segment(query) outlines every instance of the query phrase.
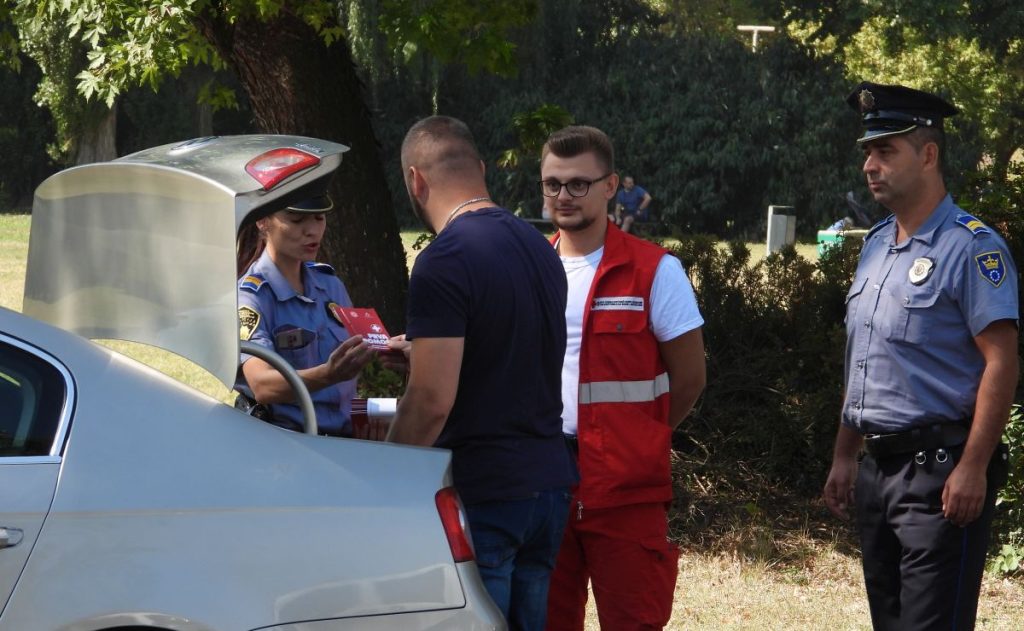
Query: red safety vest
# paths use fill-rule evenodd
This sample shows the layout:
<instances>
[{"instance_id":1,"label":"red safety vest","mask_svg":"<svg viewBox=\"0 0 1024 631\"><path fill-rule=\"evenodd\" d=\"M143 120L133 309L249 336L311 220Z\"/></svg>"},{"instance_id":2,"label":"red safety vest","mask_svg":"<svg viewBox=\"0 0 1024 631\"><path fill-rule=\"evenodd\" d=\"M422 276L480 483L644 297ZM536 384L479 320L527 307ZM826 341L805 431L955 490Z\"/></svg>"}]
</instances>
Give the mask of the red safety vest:
<instances>
[{"instance_id":1,"label":"red safety vest","mask_svg":"<svg viewBox=\"0 0 1024 631\"><path fill-rule=\"evenodd\" d=\"M639 503L671 501L672 495L670 463L671 435L668 419L670 398L668 373L659 353L658 342L649 326L651 289L659 262L666 252L663 248L624 233L609 222L603 255L590 290L584 315L579 374L578 428L580 484L575 497L585 508L604 508Z\"/></svg>"}]
</instances>

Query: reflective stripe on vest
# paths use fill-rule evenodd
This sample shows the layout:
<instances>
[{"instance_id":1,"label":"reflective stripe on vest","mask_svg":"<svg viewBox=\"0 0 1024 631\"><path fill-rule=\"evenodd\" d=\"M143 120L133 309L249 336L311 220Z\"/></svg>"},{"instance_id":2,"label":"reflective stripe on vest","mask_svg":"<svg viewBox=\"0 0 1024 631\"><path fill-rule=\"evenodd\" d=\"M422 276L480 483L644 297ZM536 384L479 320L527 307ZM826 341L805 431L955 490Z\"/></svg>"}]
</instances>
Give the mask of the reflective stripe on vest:
<instances>
[{"instance_id":1,"label":"reflective stripe on vest","mask_svg":"<svg viewBox=\"0 0 1024 631\"><path fill-rule=\"evenodd\" d=\"M581 383L579 387L579 404L606 403L627 403L650 402L655 400L660 396L670 391L669 377L667 372L659 374L654 380L634 381L612 381L585 383Z\"/></svg>"}]
</instances>

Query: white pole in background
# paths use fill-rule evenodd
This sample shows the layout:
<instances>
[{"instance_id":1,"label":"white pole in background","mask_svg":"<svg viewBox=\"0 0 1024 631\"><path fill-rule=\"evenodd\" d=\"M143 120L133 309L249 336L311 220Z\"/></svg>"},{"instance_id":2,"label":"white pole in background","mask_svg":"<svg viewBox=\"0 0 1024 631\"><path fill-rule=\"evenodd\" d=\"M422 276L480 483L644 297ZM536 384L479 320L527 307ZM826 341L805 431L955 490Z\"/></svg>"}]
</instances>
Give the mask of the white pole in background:
<instances>
[{"instance_id":1,"label":"white pole in background","mask_svg":"<svg viewBox=\"0 0 1024 631\"><path fill-rule=\"evenodd\" d=\"M752 51L756 53L759 33L764 32L775 32L775 26L751 25L740 25L736 27L738 31L751 32L752 34Z\"/></svg>"}]
</instances>

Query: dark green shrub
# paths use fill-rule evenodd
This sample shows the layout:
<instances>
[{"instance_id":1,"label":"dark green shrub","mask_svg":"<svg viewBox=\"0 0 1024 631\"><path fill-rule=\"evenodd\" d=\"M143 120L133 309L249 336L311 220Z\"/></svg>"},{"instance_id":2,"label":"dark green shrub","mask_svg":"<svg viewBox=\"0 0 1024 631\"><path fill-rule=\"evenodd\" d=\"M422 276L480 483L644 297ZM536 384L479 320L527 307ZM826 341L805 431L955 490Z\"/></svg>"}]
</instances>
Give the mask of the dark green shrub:
<instances>
[{"instance_id":1,"label":"dark green shrub","mask_svg":"<svg viewBox=\"0 0 1024 631\"><path fill-rule=\"evenodd\" d=\"M712 237L691 237L675 249L693 281L705 323L704 331L708 360L708 385L696 411L680 428L677 444L695 443L706 446L712 459L739 462L808 495L819 491L827 471L841 403L845 336L843 324L845 295L851 281L860 241L848 240L831 250L817 264L807 261L790 248L751 265L749 250L740 242L721 250Z\"/></svg>"},{"instance_id":2,"label":"dark green shrub","mask_svg":"<svg viewBox=\"0 0 1024 631\"><path fill-rule=\"evenodd\" d=\"M997 497L997 509L994 525L994 533L992 545L993 555L990 561L990 569L1004 574L1017 573L1024 564L1024 413L1020 405L1014 405L1004 436L1004 441L1010 445L1009 475L1008 480Z\"/></svg>"},{"instance_id":3,"label":"dark green shrub","mask_svg":"<svg viewBox=\"0 0 1024 631\"><path fill-rule=\"evenodd\" d=\"M403 393L405 385L405 377L382 367L378 361L375 359L364 368L359 377L357 391L357 396L365 398L376 397L399 397Z\"/></svg>"}]
</instances>

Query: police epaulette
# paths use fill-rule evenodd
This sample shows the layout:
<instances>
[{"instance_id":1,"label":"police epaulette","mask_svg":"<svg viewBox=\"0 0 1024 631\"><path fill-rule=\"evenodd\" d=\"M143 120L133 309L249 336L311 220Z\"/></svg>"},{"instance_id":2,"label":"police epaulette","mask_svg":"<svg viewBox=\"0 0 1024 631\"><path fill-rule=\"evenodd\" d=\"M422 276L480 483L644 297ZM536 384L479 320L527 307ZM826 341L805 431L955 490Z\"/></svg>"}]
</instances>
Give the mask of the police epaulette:
<instances>
[{"instance_id":1,"label":"police epaulette","mask_svg":"<svg viewBox=\"0 0 1024 631\"><path fill-rule=\"evenodd\" d=\"M239 288L242 289L248 290L254 293L258 292L261 287L266 281L266 277L259 273L254 273L245 276L239 284Z\"/></svg>"},{"instance_id":2,"label":"police epaulette","mask_svg":"<svg viewBox=\"0 0 1024 631\"><path fill-rule=\"evenodd\" d=\"M971 231L973 235L992 233L991 231L982 221L971 215L966 213L962 213L957 215L955 222L965 228Z\"/></svg>"},{"instance_id":3,"label":"police epaulette","mask_svg":"<svg viewBox=\"0 0 1024 631\"><path fill-rule=\"evenodd\" d=\"M865 241L871 237L877 231L893 222L895 218L894 214L889 215L889 216L875 224L868 232L864 237Z\"/></svg>"},{"instance_id":4,"label":"police epaulette","mask_svg":"<svg viewBox=\"0 0 1024 631\"><path fill-rule=\"evenodd\" d=\"M309 268L325 274L336 275L336 272L332 266L326 263L317 262L313 261L308 261L304 264Z\"/></svg>"}]
</instances>

